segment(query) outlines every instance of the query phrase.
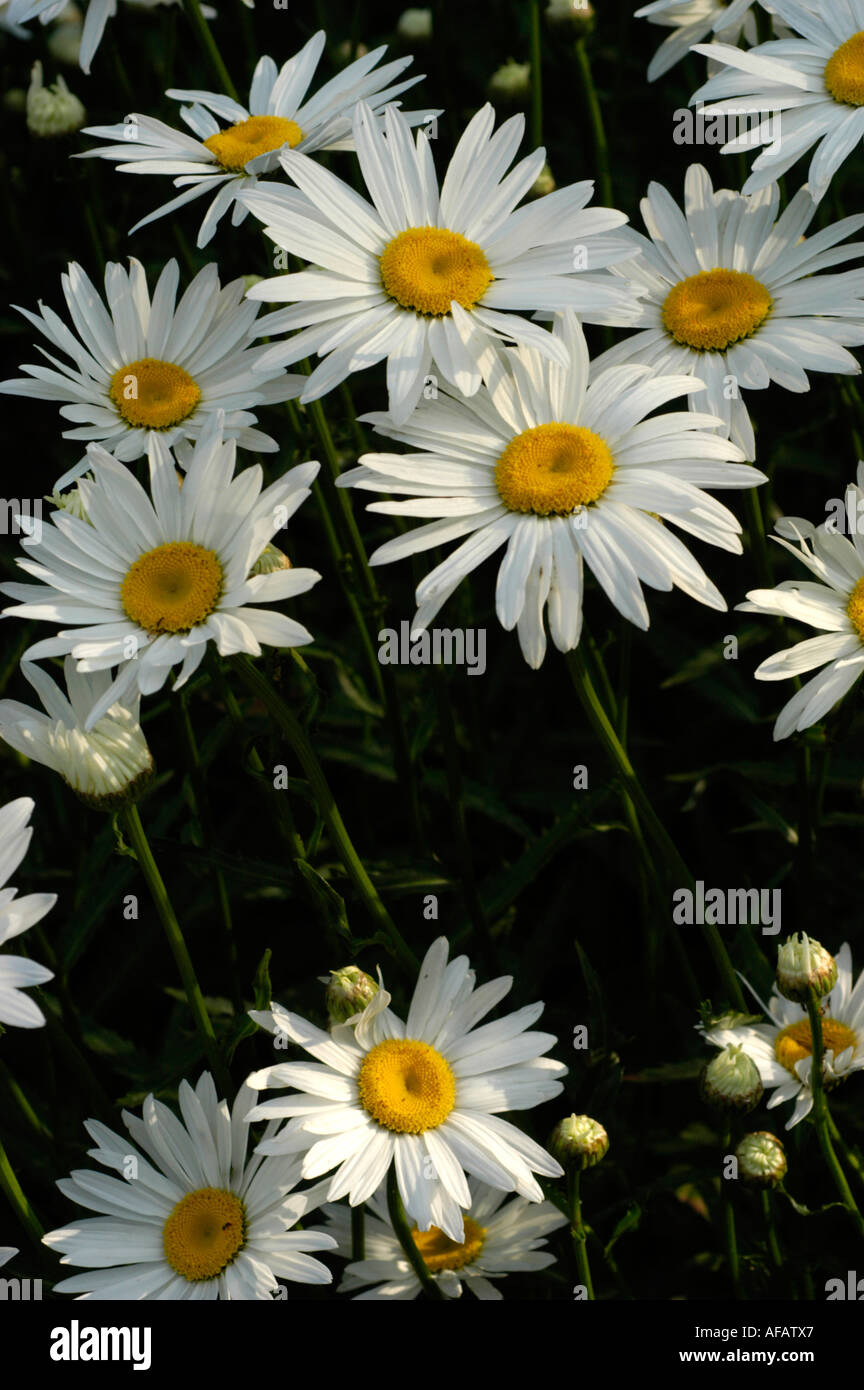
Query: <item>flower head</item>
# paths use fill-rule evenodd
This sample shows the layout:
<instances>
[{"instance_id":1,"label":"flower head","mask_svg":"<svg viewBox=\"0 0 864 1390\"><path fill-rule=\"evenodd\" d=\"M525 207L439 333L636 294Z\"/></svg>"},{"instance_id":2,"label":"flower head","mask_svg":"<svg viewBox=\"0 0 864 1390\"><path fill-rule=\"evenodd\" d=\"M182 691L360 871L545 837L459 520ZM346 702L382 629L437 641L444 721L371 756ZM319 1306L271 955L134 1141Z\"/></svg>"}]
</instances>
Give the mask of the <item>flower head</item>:
<instances>
[{"instance_id":1,"label":"flower head","mask_svg":"<svg viewBox=\"0 0 864 1390\"><path fill-rule=\"evenodd\" d=\"M758 1105L763 1093L763 1087L758 1068L752 1059L739 1045L730 1044L704 1067L700 1080L700 1087L704 1100L720 1109L747 1113Z\"/></svg>"},{"instance_id":2,"label":"flower head","mask_svg":"<svg viewBox=\"0 0 864 1390\"><path fill-rule=\"evenodd\" d=\"M735 1151L740 1176L746 1182L761 1187L773 1187L784 1179L788 1167L783 1144L776 1136L769 1132L749 1132L740 1142Z\"/></svg>"},{"instance_id":3,"label":"flower head","mask_svg":"<svg viewBox=\"0 0 864 1390\"><path fill-rule=\"evenodd\" d=\"M57 900L56 895L41 893L18 898L16 888L6 886L10 877L22 862L30 843L32 830L28 823L34 809L32 798L19 798L0 807L0 947L41 921ZM53 972L32 959L0 954L0 1025L30 1028L44 1026L45 1018L39 1006L23 993L25 987L42 984L53 978Z\"/></svg>"},{"instance_id":4,"label":"flower head","mask_svg":"<svg viewBox=\"0 0 864 1390\"><path fill-rule=\"evenodd\" d=\"M566 1167L571 1166L582 1170L594 1166L604 1158L609 1148L608 1134L602 1125L587 1115L578 1115L574 1113L558 1123L549 1140L550 1151Z\"/></svg>"},{"instance_id":5,"label":"flower head","mask_svg":"<svg viewBox=\"0 0 864 1390\"><path fill-rule=\"evenodd\" d=\"M776 981L778 991L784 998L805 1004L812 990L819 999L832 990L837 980L837 965L833 956L816 940L803 933L793 935L779 947Z\"/></svg>"},{"instance_id":6,"label":"flower head","mask_svg":"<svg viewBox=\"0 0 864 1390\"><path fill-rule=\"evenodd\" d=\"M68 135L79 129L86 119L85 108L79 99L70 92L64 79L61 75L52 86L46 87L43 82L42 64L38 60L33 66L26 102L26 115L28 128L36 137L51 138Z\"/></svg>"}]
</instances>

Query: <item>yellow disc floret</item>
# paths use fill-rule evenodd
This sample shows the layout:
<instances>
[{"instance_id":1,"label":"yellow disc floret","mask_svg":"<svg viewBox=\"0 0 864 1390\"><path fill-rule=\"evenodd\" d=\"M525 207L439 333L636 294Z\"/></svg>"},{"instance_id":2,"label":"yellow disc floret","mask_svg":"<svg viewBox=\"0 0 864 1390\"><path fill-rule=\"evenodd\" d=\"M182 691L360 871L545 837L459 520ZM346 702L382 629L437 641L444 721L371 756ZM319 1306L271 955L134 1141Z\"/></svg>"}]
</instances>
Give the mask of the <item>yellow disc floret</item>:
<instances>
[{"instance_id":1,"label":"yellow disc floret","mask_svg":"<svg viewBox=\"0 0 864 1390\"><path fill-rule=\"evenodd\" d=\"M129 620L153 635L186 632L205 620L216 608L223 586L223 571L215 552L189 541L176 541L160 545L138 557L128 570L121 587L121 604Z\"/></svg>"},{"instance_id":2,"label":"yellow disc floret","mask_svg":"<svg viewBox=\"0 0 864 1390\"><path fill-rule=\"evenodd\" d=\"M495 469L495 483L502 502L512 511L542 515L567 515L599 498L609 485L614 471L614 461L608 446L601 436L584 427L561 423L550 423L531 428L514 437L500 456Z\"/></svg>"},{"instance_id":3,"label":"yellow disc floret","mask_svg":"<svg viewBox=\"0 0 864 1390\"><path fill-rule=\"evenodd\" d=\"M480 300L494 278L485 254L481 247L460 234L446 229L427 226L407 228L388 243L380 257L381 280L387 294L405 308L425 315L439 317L449 314L452 300L468 311Z\"/></svg>"},{"instance_id":4,"label":"yellow disc floret","mask_svg":"<svg viewBox=\"0 0 864 1390\"><path fill-rule=\"evenodd\" d=\"M109 391L110 398L125 421L132 426L160 430L176 426L193 413L201 398L201 390L191 375L178 365L153 358L144 358L121 367L112 375Z\"/></svg>"},{"instance_id":5,"label":"yellow disc floret","mask_svg":"<svg viewBox=\"0 0 864 1390\"><path fill-rule=\"evenodd\" d=\"M395 1132L417 1134L439 1126L452 1111L455 1101L455 1079L448 1063L434 1048L421 1041L389 1039L372 1048L366 1056L358 1074L359 1099L365 1110L383 1127Z\"/></svg>"},{"instance_id":6,"label":"yellow disc floret","mask_svg":"<svg viewBox=\"0 0 864 1390\"><path fill-rule=\"evenodd\" d=\"M864 29L852 36L837 48L827 62L824 72L824 78L827 90L837 103L859 107L864 105Z\"/></svg>"},{"instance_id":7,"label":"yellow disc floret","mask_svg":"<svg viewBox=\"0 0 864 1390\"><path fill-rule=\"evenodd\" d=\"M294 121L278 116L259 115L250 117L206 138L203 143L213 154L223 169L233 172L243 172L248 161L266 153L280 149L287 144L292 148L298 145L303 138L303 131Z\"/></svg>"},{"instance_id":8,"label":"yellow disc floret","mask_svg":"<svg viewBox=\"0 0 864 1390\"><path fill-rule=\"evenodd\" d=\"M860 640L864 643L864 576L857 581L850 594L846 612Z\"/></svg>"},{"instance_id":9,"label":"yellow disc floret","mask_svg":"<svg viewBox=\"0 0 864 1390\"><path fill-rule=\"evenodd\" d=\"M163 1228L163 1247L166 1260L173 1270L191 1282L209 1280L218 1276L234 1259L246 1242L246 1213L241 1199L232 1192L213 1188L204 1188L189 1193L174 1206Z\"/></svg>"},{"instance_id":10,"label":"yellow disc floret","mask_svg":"<svg viewBox=\"0 0 864 1390\"><path fill-rule=\"evenodd\" d=\"M411 1230L412 1238L428 1269L433 1273L445 1270L458 1270L474 1262L482 1250L487 1231L467 1215L464 1219L464 1237L461 1243L454 1241L434 1225L427 1231Z\"/></svg>"},{"instance_id":11,"label":"yellow disc floret","mask_svg":"<svg viewBox=\"0 0 864 1390\"><path fill-rule=\"evenodd\" d=\"M775 1056L781 1065L794 1075L796 1063L812 1054L812 1034L809 1019L802 1019L781 1029L775 1040ZM850 1046L855 1047L857 1043L857 1036L854 1030L843 1023L830 1018L823 1018L822 1023L823 1046L825 1054L830 1051L836 1056Z\"/></svg>"},{"instance_id":12,"label":"yellow disc floret","mask_svg":"<svg viewBox=\"0 0 864 1390\"><path fill-rule=\"evenodd\" d=\"M663 304L662 319L665 328L677 342L696 350L721 351L751 336L760 328L773 307L773 299L766 287L749 273L721 268L699 272L681 281L670 290Z\"/></svg>"}]
</instances>

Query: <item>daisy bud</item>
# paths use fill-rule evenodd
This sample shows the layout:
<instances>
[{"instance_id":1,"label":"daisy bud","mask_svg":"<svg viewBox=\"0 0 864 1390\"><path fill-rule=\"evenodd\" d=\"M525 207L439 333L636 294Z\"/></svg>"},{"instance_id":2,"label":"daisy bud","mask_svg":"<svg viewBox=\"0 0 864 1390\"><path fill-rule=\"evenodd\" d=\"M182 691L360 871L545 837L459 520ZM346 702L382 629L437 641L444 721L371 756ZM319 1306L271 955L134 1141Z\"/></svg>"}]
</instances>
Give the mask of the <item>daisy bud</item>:
<instances>
[{"instance_id":1,"label":"daisy bud","mask_svg":"<svg viewBox=\"0 0 864 1390\"><path fill-rule=\"evenodd\" d=\"M740 1177L747 1182L763 1187L773 1187L782 1181L787 1171L787 1163L783 1143L771 1132L751 1132L744 1136L735 1151Z\"/></svg>"},{"instance_id":2,"label":"daisy bud","mask_svg":"<svg viewBox=\"0 0 864 1390\"><path fill-rule=\"evenodd\" d=\"M79 519L88 520L79 487L77 482L65 492L55 491L49 495L45 495L45 500L51 503L56 509L65 511Z\"/></svg>"},{"instance_id":3,"label":"daisy bud","mask_svg":"<svg viewBox=\"0 0 864 1390\"><path fill-rule=\"evenodd\" d=\"M31 83L26 100L26 115L28 127L31 133L40 138L49 138L65 136L81 128L86 120L86 111L81 101L70 92L62 76L58 77L56 83L49 87L43 86L43 72L41 63L37 59L31 71Z\"/></svg>"},{"instance_id":4,"label":"daisy bud","mask_svg":"<svg viewBox=\"0 0 864 1390\"><path fill-rule=\"evenodd\" d=\"M331 972L325 993L328 1015L331 1026L347 1022L350 1018L363 1011L378 992L380 986L365 972L357 966L349 966Z\"/></svg>"},{"instance_id":5,"label":"daisy bud","mask_svg":"<svg viewBox=\"0 0 864 1390\"><path fill-rule=\"evenodd\" d=\"M550 26L559 27L569 26L577 37L582 37L593 31L595 20L595 13L592 5L586 0L550 0L545 12L546 19Z\"/></svg>"},{"instance_id":6,"label":"daisy bud","mask_svg":"<svg viewBox=\"0 0 864 1390\"><path fill-rule=\"evenodd\" d=\"M529 95L531 87L530 74L530 63L521 64L511 59L493 74L487 85L487 91L490 98L510 102L517 102Z\"/></svg>"},{"instance_id":7,"label":"daisy bud","mask_svg":"<svg viewBox=\"0 0 864 1390\"><path fill-rule=\"evenodd\" d=\"M282 569L291 568L291 561L285 553L272 543L268 543L253 566L251 572L252 576L269 574Z\"/></svg>"},{"instance_id":8,"label":"daisy bud","mask_svg":"<svg viewBox=\"0 0 864 1390\"><path fill-rule=\"evenodd\" d=\"M609 1141L607 1133L602 1125L588 1116L574 1113L558 1123L551 1135L548 1144L550 1152L564 1167L573 1166L583 1170L600 1163L608 1151Z\"/></svg>"},{"instance_id":9,"label":"daisy bud","mask_svg":"<svg viewBox=\"0 0 864 1390\"><path fill-rule=\"evenodd\" d=\"M529 190L529 197L535 198L544 196L555 191L557 185L548 162L543 167L535 182Z\"/></svg>"},{"instance_id":10,"label":"daisy bud","mask_svg":"<svg viewBox=\"0 0 864 1390\"><path fill-rule=\"evenodd\" d=\"M806 1003L810 988L820 998L832 991L837 979L837 965L833 956L817 941L804 933L794 934L779 947L776 980L777 989L785 998L798 1003Z\"/></svg>"},{"instance_id":11,"label":"daisy bud","mask_svg":"<svg viewBox=\"0 0 864 1390\"><path fill-rule=\"evenodd\" d=\"M720 1109L747 1113L757 1106L763 1094L763 1086L755 1061L739 1046L730 1044L715 1056L703 1070L700 1080L701 1097L708 1103Z\"/></svg>"},{"instance_id":12,"label":"daisy bud","mask_svg":"<svg viewBox=\"0 0 864 1390\"><path fill-rule=\"evenodd\" d=\"M409 8L404 11L399 18L396 28L400 38L415 42L431 39L433 26L432 11L428 8Z\"/></svg>"}]
</instances>

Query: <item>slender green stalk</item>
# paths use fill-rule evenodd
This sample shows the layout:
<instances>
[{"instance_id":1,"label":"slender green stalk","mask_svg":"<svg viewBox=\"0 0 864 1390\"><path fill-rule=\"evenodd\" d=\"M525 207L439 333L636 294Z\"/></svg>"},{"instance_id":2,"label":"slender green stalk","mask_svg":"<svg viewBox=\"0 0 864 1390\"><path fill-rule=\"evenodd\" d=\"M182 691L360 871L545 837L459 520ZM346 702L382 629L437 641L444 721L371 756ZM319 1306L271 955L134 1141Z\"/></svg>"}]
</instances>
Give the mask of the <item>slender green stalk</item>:
<instances>
[{"instance_id":1,"label":"slender green stalk","mask_svg":"<svg viewBox=\"0 0 864 1390\"><path fill-rule=\"evenodd\" d=\"M587 670L583 654L578 647L566 655L576 691L597 737L617 771L625 792L632 799L643 825L665 860L669 873L682 886L693 886L693 878L679 851L657 815L616 733L599 700ZM744 1011L745 1005L742 991L721 937L714 923L705 923L701 929L730 1001L737 1009Z\"/></svg>"},{"instance_id":2,"label":"slender green stalk","mask_svg":"<svg viewBox=\"0 0 864 1390\"><path fill-rule=\"evenodd\" d=\"M430 1273L414 1242L399 1192L395 1161L390 1166L387 1179L387 1193L388 1211L393 1229L408 1260L426 1295L440 1301L444 1296L437 1282Z\"/></svg>"},{"instance_id":3,"label":"slender green stalk","mask_svg":"<svg viewBox=\"0 0 864 1390\"><path fill-rule=\"evenodd\" d=\"M594 154L594 163L598 187L599 203L606 207L613 207L613 200L608 148L601 109L593 79L592 69L585 38L577 39L575 46L575 54L580 76L591 132Z\"/></svg>"},{"instance_id":4,"label":"slender green stalk","mask_svg":"<svg viewBox=\"0 0 864 1390\"><path fill-rule=\"evenodd\" d=\"M860 1183L864 1186L864 1162L859 1151L855 1148L848 1145L841 1134L832 1116L829 1111L827 1119L830 1136L839 1149L848 1167L854 1172Z\"/></svg>"},{"instance_id":5,"label":"slender green stalk","mask_svg":"<svg viewBox=\"0 0 864 1390\"><path fill-rule=\"evenodd\" d=\"M531 130L532 143L535 149L543 144L542 54L540 10L539 0L531 0L530 27L531 108Z\"/></svg>"},{"instance_id":6,"label":"slender green stalk","mask_svg":"<svg viewBox=\"0 0 864 1390\"><path fill-rule=\"evenodd\" d=\"M351 1256L352 1262L359 1262L365 1259L365 1207L363 1203L350 1208L351 1214Z\"/></svg>"},{"instance_id":7,"label":"slender green stalk","mask_svg":"<svg viewBox=\"0 0 864 1390\"><path fill-rule=\"evenodd\" d=\"M740 1273L735 1217L727 1182L721 1178L721 1203L723 1236L728 1270L735 1300L741 1298ZM731 1130L727 1129L724 1138L724 1152L730 1151L732 1141Z\"/></svg>"},{"instance_id":8,"label":"slender green stalk","mask_svg":"<svg viewBox=\"0 0 864 1390\"><path fill-rule=\"evenodd\" d=\"M581 1206L581 1171L573 1168L568 1179L568 1201L570 1216L570 1231L576 1263L579 1282L586 1288L588 1300L594 1301L595 1296L587 1248L588 1231L584 1224Z\"/></svg>"},{"instance_id":9,"label":"slender green stalk","mask_svg":"<svg viewBox=\"0 0 864 1390\"><path fill-rule=\"evenodd\" d=\"M622 616L620 624L621 642L617 693L615 726L617 735L623 747L627 748L629 705L629 695L632 649L632 624Z\"/></svg>"},{"instance_id":10,"label":"slender green stalk","mask_svg":"<svg viewBox=\"0 0 864 1390\"><path fill-rule=\"evenodd\" d=\"M744 504L754 563L760 587L767 588L773 587L773 570L766 535L760 498L756 488L749 487L744 489Z\"/></svg>"},{"instance_id":11,"label":"slender green stalk","mask_svg":"<svg viewBox=\"0 0 864 1390\"><path fill-rule=\"evenodd\" d=\"M163 927L180 974L187 1000L191 1009L215 1080L225 1097L230 1099L233 1094L232 1082L220 1050L185 941L183 934L152 852L136 804L130 804L124 808L121 818L130 840Z\"/></svg>"},{"instance_id":12,"label":"slender green stalk","mask_svg":"<svg viewBox=\"0 0 864 1390\"><path fill-rule=\"evenodd\" d=\"M247 687L265 706L273 719L287 736L300 763L335 848L349 877L372 918L384 934L392 952L405 969L415 975L419 967L416 957L402 937L369 877L348 833L320 763L302 726L293 712L281 698L262 671L247 657L240 655L232 658L232 663Z\"/></svg>"},{"instance_id":13,"label":"slender green stalk","mask_svg":"<svg viewBox=\"0 0 864 1390\"><path fill-rule=\"evenodd\" d=\"M199 0L182 0L183 6L213 69L221 84L223 91L235 101L239 101L238 93L231 79L209 26L202 13Z\"/></svg>"},{"instance_id":14,"label":"slender green stalk","mask_svg":"<svg viewBox=\"0 0 864 1390\"><path fill-rule=\"evenodd\" d=\"M852 1222L860 1236L864 1237L864 1220L858 1208L841 1165L834 1150L830 1132L830 1117L824 1090L823 1067L824 1047L821 1012L815 992L811 988L808 994L807 1007L812 1039L812 1059L810 1071L810 1086L813 1098L813 1119L824 1161L843 1204L847 1208Z\"/></svg>"},{"instance_id":15,"label":"slender green stalk","mask_svg":"<svg viewBox=\"0 0 864 1390\"><path fill-rule=\"evenodd\" d=\"M7 1197L12 1207L29 1236L37 1246L41 1245L43 1229L20 1185L1 1141L0 1142L0 1187Z\"/></svg>"},{"instance_id":16,"label":"slender green stalk","mask_svg":"<svg viewBox=\"0 0 864 1390\"><path fill-rule=\"evenodd\" d=\"M296 828L289 799L273 788L273 799L280 827L292 858L306 859L306 851L303 841ZM247 732L245 727L243 713L219 663L217 668L221 696L235 730L245 737ZM250 744L247 753L250 768L257 775L265 779L266 773L264 764L254 744Z\"/></svg>"},{"instance_id":17,"label":"slender green stalk","mask_svg":"<svg viewBox=\"0 0 864 1390\"><path fill-rule=\"evenodd\" d=\"M26 1095L4 1062L0 1062L0 1077L20 1110L22 1115L28 1126L42 1139L52 1140L53 1136L51 1130L40 1118L30 1103Z\"/></svg>"},{"instance_id":18,"label":"slender green stalk","mask_svg":"<svg viewBox=\"0 0 864 1390\"><path fill-rule=\"evenodd\" d=\"M782 1253L777 1235L774 1214L774 1206L771 1192L767 1189L762 1189L761 1197L769 1251L773 1266L779 1271L784 1269Z\"/></svg>"}]
</instances>

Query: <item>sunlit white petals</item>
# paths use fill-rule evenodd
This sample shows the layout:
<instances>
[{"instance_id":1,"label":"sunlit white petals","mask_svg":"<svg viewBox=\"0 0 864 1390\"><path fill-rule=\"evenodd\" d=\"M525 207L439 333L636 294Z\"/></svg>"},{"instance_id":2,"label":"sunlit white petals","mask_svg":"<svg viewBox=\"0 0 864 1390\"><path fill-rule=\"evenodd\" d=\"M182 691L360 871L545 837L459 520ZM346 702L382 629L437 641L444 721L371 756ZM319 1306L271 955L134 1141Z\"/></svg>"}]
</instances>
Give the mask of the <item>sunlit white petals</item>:
<instances>
[{"instance_id":1,"label":"sunlit white petals","mask_svg":"<svg viewBox=\"0 0 864 1390\"><path fill-rule=\"evenodd\" d=\"M29 821L34 809L34 801L25 797L6 803L0 810L0 948L42 920L56 902L56 894L40 893L19 897L16 888L7 885L9 878L19 867L27 852L33 833ZM4 951L0 954L0 1024L6 1027L36 1028L45 1025L45 1017L40 1007L24 992L25 988L43 984L53 978L53 972L32 959L12 956Z\"/></svg>"}]
</instances>

